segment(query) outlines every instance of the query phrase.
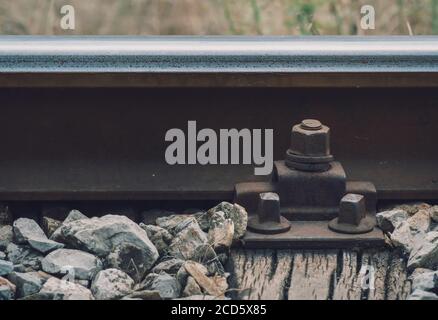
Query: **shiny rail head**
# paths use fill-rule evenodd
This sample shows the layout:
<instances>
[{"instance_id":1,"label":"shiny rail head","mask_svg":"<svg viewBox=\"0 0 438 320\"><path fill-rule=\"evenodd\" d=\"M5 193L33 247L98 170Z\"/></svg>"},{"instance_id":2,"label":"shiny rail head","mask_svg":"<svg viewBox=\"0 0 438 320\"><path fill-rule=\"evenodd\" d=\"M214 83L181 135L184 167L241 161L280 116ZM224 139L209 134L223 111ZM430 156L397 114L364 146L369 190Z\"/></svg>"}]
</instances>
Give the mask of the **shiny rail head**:
<instances>
[{"instance_id":1,"label":"shiny rail head","mask_svg":"<svg viewBox=\"0 0 438 320\"><path fill-rule=\"evenodd\" d=\"M0 36L0 73L40 72L57 73L95 72L170 73L232 73L236 72L253 73L298 73L325 72L329 73L346 72L438 72L438 37L434 36L347 37L327 36L292 37L288 36L269 37L259 36L249 37L235 36L231 37L217 36L200 37L194 36L155 36L149 37L109 36Z\"/></svg>"}]
</instances>

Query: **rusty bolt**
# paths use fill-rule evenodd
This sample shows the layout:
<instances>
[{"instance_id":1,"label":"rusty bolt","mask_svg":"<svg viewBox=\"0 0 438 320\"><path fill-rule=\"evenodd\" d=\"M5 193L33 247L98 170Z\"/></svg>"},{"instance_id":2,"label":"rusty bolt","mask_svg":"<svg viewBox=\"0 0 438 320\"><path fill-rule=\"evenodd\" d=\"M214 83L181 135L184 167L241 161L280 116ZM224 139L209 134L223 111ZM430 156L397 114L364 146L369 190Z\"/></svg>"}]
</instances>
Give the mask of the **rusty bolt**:
<instances>
[{"instance_id":1,"label":"rusty bolt","mask_svg":"<svg viewBox=\"0 0 438 320\"><path fill-rule=\"evenodd\" d=\"M274 234L286 232L290 229L290 224L288 220L281 216L280 211L280 199L277 193L268 192L266 193L261 193L259 197L259 202L257 214L249 219L248 224L248 229L252 231L257 233L268 234Z\"/></svg>"},{"instance_id":2,"label":"rusty bolt","mask_svg":"<svg viewBox=\"0 0 438 320\"><path fill-rule=\"evenodd\" d=\"M375 220L375 216L367 215L365 202L365 198L363 195L355 194L347 194L342 198L340 202L339 213L338 217L330 221L328 226L333 231L341 233L354 234L366 233L372 231L376 223Z\"/></svg>"},{"instance_id":3,"label":"rusty bolt","mask_svg":"<svg viewBox=\"0 0 438 320\"><path fill-rule=\"evenodd\" d=\"M260 196L258 211L259 220L260 222L273 221L280 222L280 200L278 194L271 192L261 193Z\"/></svg>"},{"instance_id":4,"label":"rusty bolt","mask_svg":"<svg viewBox=\"0 0 438 320\"><path fill-rule=\"evenodd\" d=\"M292 153L304 156L326 156L330 154L330 129L326 126L322 125L320 121L311 119L305 119L300 124L293 126L291 134L291 140L290 149Z\"/></svg>"},{"instance_id":5,"label":"rusty bolt","mask_svg":"<svg viewBox=\"0 0 438 320\"><path fill-rule=\"evenodd\" d=\"M339 219L339 223L344 223L348 224L359 225L361 221L366 215L365 200L364 196L357 194L347 194L341 199L340 204Z\"/></svg>"}]
</instances>

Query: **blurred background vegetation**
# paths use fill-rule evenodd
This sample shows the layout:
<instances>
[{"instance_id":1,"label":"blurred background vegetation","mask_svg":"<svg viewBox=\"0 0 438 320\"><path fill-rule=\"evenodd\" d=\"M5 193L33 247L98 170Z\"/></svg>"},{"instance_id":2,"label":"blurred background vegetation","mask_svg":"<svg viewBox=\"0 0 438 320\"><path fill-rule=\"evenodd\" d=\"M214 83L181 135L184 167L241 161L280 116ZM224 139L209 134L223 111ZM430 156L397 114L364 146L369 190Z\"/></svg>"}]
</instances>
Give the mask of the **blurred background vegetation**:
<instances>
[{"instance_id":1,"label":"blurred background vegetation","mask_svg":"<svg viewBox=\"0 0 438 320\"><path fill-rule=\"evenodd\" d=\"M0 0L0 34L42 34L139 35L306 35L310 34L331 35L410 35L438 34L438 0L221 0L46 0ZM66 31L60 28L60 8L67 4L74 5L76 16L76 30ZM374 6L376 13L376 30L361 30L360 25L360 7L366 4Z\"/></svg>"}]
</instances>

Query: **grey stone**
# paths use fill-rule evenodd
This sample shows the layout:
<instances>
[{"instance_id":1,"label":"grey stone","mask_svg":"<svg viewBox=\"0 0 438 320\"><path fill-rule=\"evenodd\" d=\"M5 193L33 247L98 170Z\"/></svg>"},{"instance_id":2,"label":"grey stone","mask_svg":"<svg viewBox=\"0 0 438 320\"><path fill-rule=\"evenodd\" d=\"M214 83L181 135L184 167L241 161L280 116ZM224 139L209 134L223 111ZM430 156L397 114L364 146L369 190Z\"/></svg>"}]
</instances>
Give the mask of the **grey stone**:
<instances>
[{"instance_id":1,"label":"grey stone","mask_svg":"<svg viewBox=\"0 0 438 320\"><path fill-rule=\"evenodd\" d=\"M14 265L22 265L25 267L29 267L36 271L41 270L41 261L43 257L40 252L37 251L27 245L17 245L11 242L6 249L7 256L9 261L13 262Z\"/></svg>"},{"instance_id":2,"label":"grey stone","mask_svg":"<svg viewBox=\"0 0 438 320\"><path fill-rule=\"evenodd\" d=\"M42 220L42 228L48 237L51 237L54 232L62 225L62 222L49 217L43 217Z\"/></svg>"},{"instance_id":3,"label":"grey stone","mask_svg":"<svg viewBox=\"0 0 438 320\"><path fill-rule=\"evenodd\" d=\"M120 245L128 245L137 248L143 252L143 257L148 257L142 261L145 269L151 268L159 256L158 251L148 237L146 232L134 222L128 218L123 216L107 215L100 218L82 219L65 223L55 232L56 240L69 244L71 247L87 251L101 257L105 257L117 249Z\"/></svg>"},{"instance_id":4,"label":"grey stone","mask_svg":"<svg viewBox=\"0 0 438 320\"><path fill-rule=\"evenodd\" d=\"M0 261L0 276L4 276L9 274L13 271L14 267L13 263L9 261L1 260Z\"/></svg>"},{"instance_id":5,"label":"grey stone","mask_svg":"<svg viewBox=\"0 0 438 320\"><path fill-rule=\"evenodd\" d=\"M62 241L63 239L61 227L72 222L85 219L89 219L89 218L77 210L70 210L67 215L66 217L59 227L50 235L50 239L54 240L59 239Z\"/></svg>"},{"instance_id":6,"label":"grey stone","mask_svg":"<svg viewBox=\"0 0 438 320\"><path fill-rule=\"evenodd\" d=\"M186 260L191 259L195 254L199 246L209 243L206 235L200 228L195 218L191 218L190 220L184 221L179 225L174 228L179 231L173 239L169 247L168 251L169 255L175 258Z\"/></svg>"},{"instance_id":7,"label":"grey stone","mask_svg":"<svg viewBox=\"0 0 438 320\"><path fill-rule=\"evenodd\" d=\"M78 210L71 210L68 214L66 218L63 222L63 224L69 223L75 221L85 219L89 219L88 217L83 214Z\"/></svg>"},{"instance_id":8,"label":"grey stone","mask_svg":"<svg viewBox=\"0 0 438 320\"><path fill-rule=\"evenodd\" d=\"M204 273L202 268L199 268L199 264L192 261L188 261L183 265L189 275L194 278L197 283L205 293L210 295L217 296L223 296L228 288L228 284L226 278L222 276L216 275L211 277L207 277Z\"/></svg>"},{"instance_id":9,"label":"grey stone","mask_svg":"<svg viewBox=\"0 0 438 320\"><path fill-rule=\"evenodd\" d=\"M208 232L210 228L210 220L209 215L207 212L203 211L193 214L196 219L200 227L204 232Z\"/></svg>"},{"instance_id":10,"label":"grey stone","mask_svg":"<svg viewBox=\"0 0 438 320\"><path fill-rule=\"evenodd\" d=\"M196 281L193 277L189 276L187 279L186 285L182 293L182 297L187 297L197 295L201 295L203 294L201 289L199 285L198 285Z\"/></svg>"},{"instance_id":11,"label":"grey stone","mask_svg":"<svg viewBox=\"0 0 438 320\"><path fill-rule=\"evenodd\" d=\"M208 275L212 275L217 274L223 275L225 271L215 251L212 246L207 244L208 245L203 245L198 247L198 249L195 253L191 260L199 263L206 267L208 271Z\"/></svg>"},{"instance_id":12,"label":"grey stone","mask_svg":"<svg viewBox=\"0 0 438 320\"><path fill-rule=\"evenodd\" d=\"M216 212L220 211L224 212L226 218L231 219L234 224L234 239L239 239L244 236L245 232L246 232L248 219L248 215L245 209L241 206L237 204L232 204L228 202L223 202L208 211L208 214L211 215Z\"/></svg>"},{"instance_id":13,"label":"grey stone","mask_svg":"<svg viewBox=\"0 0 438 320\"><path fill-rule=\"evenodd\" d=\"M406 221L402 221L401 223L397 225L394 231L390 236L392 244L397 247L401 248L407 255L414 249L419 246L424 242L424 238L426 237L426 233L421 232L412 229L410 224Z\"/></svg>"},{"instance_id":14,"label":"grey stone","mask_svg":"<svg viewBox=\"0 0 438 320\"><path fill-rule=\"evenodd\" d=\"M434 271L427 269L425 269L417 268L410 277L412 281L412 291L418 290L429 291L438 290L438 271Z\"/></svg>"},{"instance_id":15,"label":"grey stone","mask_svg":"<svg viewBox=\"0 0 438 320\"><path fill-rule=\"evenodd\" d=\"M46 282L38 294L43 296L47 299L56 300L95 300L90 290L82 286L69 281L63 280L53 277Z\"/></svg>"},{"instance_id":16,"label":"grey stone","mask_svg":"<svg viewBox=\"0 0 438 320\"><path fill-rule=\"evenodd\" d=\"M71 249L59 249L52 252L45 257L42 261L42 269L46 272L52 274L69 274L75 278L73 279L90 280L102 269L102 262L98 258L91 254L82 251Z\"/></svg>"},{"instance_id":17,"label":"grey stone","mask_svg":"<svg viewBox=\"0 0 438 320\"><path fill-rule=\"evenodd\" d=\"M106 266L114 268L119 269L125 272L132 278L137 282L141 281L146 273L155 262L155 256L151 256L149 252L144 250L144 248L131 243L121 243L107 256L106 261Z\"/></svg>"},{"instance_id":18,"label":"grey stone","mask_svg":"<svg viewBox=\"0 0 438 320\"><path fill-rule=\"evenodd\" d=\"M0 226L0 250L5 250L8 245L13 242L13 230L12 226L8 225L4 225L6 226Z\"/></svg>"},{"instance_id":19,"label":"grey stone","mask_svg":"<svg viewBox=\"0 0 438 320\"><path fill-rule=\"evenodd\" d=\"M119 299L131 293L134 285L134 280L127 274L122 271L113 268L101 271L97 274L92 284L91 289L94 297L98 300L114 300Z\"/></svg>"},{"instance_id":20,"label":"grey stone","mask_svg":"<svg viewBox=\"0 0 438 320\"><path fill-rule=\"evenodd\" d=\"M6 258L6 254L4 252L0 251L0 260L5 260Z\"/></svg>"},{"instance_id":21,"label":"grey stone","mask_svg":"<svg viewBox=\"0 0 438 320\"><path fill-rule=\"evenodd\" d=\"M378 226L384 231L387 232L393 232L396 227L402 222L408 219L408 215L406 211L399 209L395 209L393 210L385 211L377 213L376 217Z\"/></svg>"},{"instance_id":22,"label":"grey stone","mask_svg":"<svg viewBox=\"0 0 438 320\"><path fill-rule=\"evenodd\" d=\"M170 259L161 262L155 266L152 270L153 273L157 273L158 274L162 272L164 272L172 275L176 274L183 264L185 260L177 259Z\"/></svg>"},{"instance_id":23,"label":"grey stone","mask_svg":"<svg viewBox=\"0 0 438 320\"><path fill-rule=\"evenodd\" d=\"M122 300L162 300L159 292L155 290L140 290L142 291L137 291L130 294L122 298Z\"/></svg>"},{"instance_id":24,"label":"grey stone","mask_svg":"<svg viewBox=\"0 0 438 320\"><path fill-rule=\"evenodd\" d=\"M13 284L8 280L2 277L0 277L0 301L3 300L13 300L15 297L16 288L14 284Z\"/></svg>"},{"instance_id":25,"label":"grey stone","mask_svg":"<svg viewBox=\"0 0 438 320\"><path fill-rule=\"evenodd\" d=\"M174 237L165 229L158 226L152 225L146 225L142 223L140 223L140 227L145 230L149 238L155 246L157 249L160 255L164 255L167 250L168 246Z\"/></svg>"},{"instance_id":26,"label":"grey stone","mask_svg":"<svg viewBox=\"0 0 438 320\"><path fill-rule=\"evenodd\" d=\"M23 273L35 271L33 269L25 266L21 264L16 264L18 265L14 265L14 270L12 271L17 272Z\"/></svg>"},{"instance_id":27,"label":"grey stone","mask_svg":"<svg viewBox=\"0 0 438 320\"><path fill-rule=\"evenodd\" d=\"M438 223L438 205L433 206L430 210L430 216L433 221L433 222Z\"/></svg>"},{"instance_id":28,"label":"grey stone","mask_svg":"<svg viewBox=\"0 0 438 320\"><path fill-rule=\"evenodd\" d=\"M23 244L27 243L36 250L45 253L61 248L65 245L48 239L44 232L34 220L25 218L20 218L15 221L13 225L15 238L18 243Z\"/></svg>"},{"instance_id":29,"label":"grey stone","mask_svg":"<svg viewBox=\"0 0 438 320\"><path fill-rule=\"evenodd\" d=\"M179 297L181 289L180 285L176 279L170 275L165 273L158 274L150 273L146 277L143 281L139 286L139 290L147 290L158 291L161 298L167 299L171 299Z\"/></svg>"},{"instance_id":30,"label":"grey stone","mask_svg":"<svg viewBox=\"0 0 438 320\"><path fill-rule=\"evenodd\" d=\"M38 272L32 271L34 272L22 273L17 272L13 272L7 277L16 287L16 297L19 298L25 297L39 292L44 284L51 276L42 272Z\"/></svg>"},{"instance_id":31,"label":"grey stone","mask_svg":"<svg viewBox=\"0 0 438 320\"><path fill-rule=\"evenodd\" d=\"M413 291L410 296L408 296L407 300L438 300L438 296L436 294L429 292L417 289L418 290Z\"/></svg>"},{"instance_id":32,"label":"grey stone","mask_svg":"<svg viewBox=\"0 0 438 320\"><path fill-rule=\"evenodd\" d=\"M412 251L408 261L408 269L412 270L419 267L425 268L434 269L438 268L438 231L430 231L427 235L421 245L419 245Z\"/></svg>"},{"instance_id":33,"label":"grey stone","mask_svg":"<svg viewBox=\"0 0 438 320\"><path fill-rule=\"evenodd\" d=\"M192 221L194 217L191 215L180 214L178 215L174 215L156 218L156 224L160 227L165 229L174 235L178 232L177 227L180 226L179 229L181 229L181 224Z\"/></svg>"},{"instance_id":34,"label":"grey stone","mask_svg":"<svg viewBox=\"0 0 438 320\"><path fill-rule=\"evenodd\" d=\"M190 276L184 266L185 262L178 271L176 275L176 278L182 288L184 288L186 286L188 277ZM204 275L206 276L209 274L207 268L203 265L199 263L190 261L190 262L195 264L197 269Z\"/></svg>"},{"instance_id":35,"label":"grey stone","mask_svg":"<svg viewBox=\"0 0 438 320\"><path fill-rule=\"evenodd\" d=\"M228 250L231 246L233 241L234 233L234 224L232 220L225 217L225 213L218 211L211 214L210 221L210 227L208 233L208 240L211 246L217 251L221 251Z\"/></svg>"},{"instance_id":36,"label":"grey stone","mask_svg":"<svg viewBox=\"0 0 438 320\"><path fill-rule=\"evenodd\" d=\"M73 282L87 288L90 286L91 281L89 280L74 279Z\"/></svg>"},{"instance_id":37,"label":"grey stone","mask_svg":"<svg viewBox=\"0 0 438 320\"><path fill-rule=\"evenodd\" d=\"M418 210L418 212L416 213L407 220L412 230L425 233L429 231L431 224L431 222L429 210L421 209L423 210Z\"/></svg>"},{"instance_id":38,"label":"grey stone","mask_svg":"<svg viewBox=\"0 0 438 320\"><path fill-rule=\"evenodd\" d=\"M422 202L414 202L410 203L405 203L393 206L394 209L400 209L405 211L411 216L415 214L420 210L426 210L430 208L431 207L429 204Z\"/></svg>"}]
</instances>

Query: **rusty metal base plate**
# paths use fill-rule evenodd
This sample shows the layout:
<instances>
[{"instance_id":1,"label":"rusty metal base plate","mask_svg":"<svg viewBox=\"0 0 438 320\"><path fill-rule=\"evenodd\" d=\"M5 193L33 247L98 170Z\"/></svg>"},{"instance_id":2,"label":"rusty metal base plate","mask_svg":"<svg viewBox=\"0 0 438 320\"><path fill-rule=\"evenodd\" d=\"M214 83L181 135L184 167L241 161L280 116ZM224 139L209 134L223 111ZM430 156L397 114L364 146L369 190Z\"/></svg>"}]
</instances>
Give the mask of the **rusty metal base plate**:
<instances>
[{"instance_id":1,"label":"rusty metal base plate","mask_svg":"<svg viewBox=\"0 0 438 320\"><path fill-rule=\"evenodd\" d=\"M363 234L343 234L332 231L328 228L328 221L292 221L290 230L284 233L271 235L261 234L247 231L243 239L234 245L249 248L297 248L301 249L306 248L341 248L364 247L375 247L384 246L385 242L383 233L379 228L374 228L371 232Z\"/></svg>"}]
</instances>

